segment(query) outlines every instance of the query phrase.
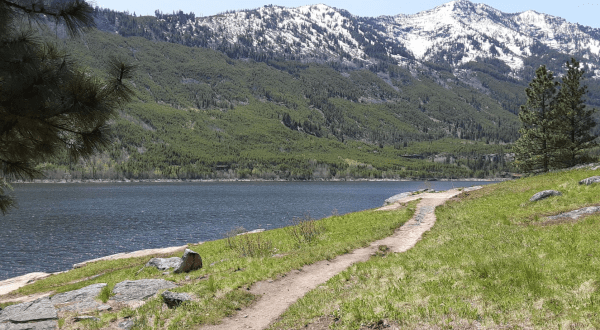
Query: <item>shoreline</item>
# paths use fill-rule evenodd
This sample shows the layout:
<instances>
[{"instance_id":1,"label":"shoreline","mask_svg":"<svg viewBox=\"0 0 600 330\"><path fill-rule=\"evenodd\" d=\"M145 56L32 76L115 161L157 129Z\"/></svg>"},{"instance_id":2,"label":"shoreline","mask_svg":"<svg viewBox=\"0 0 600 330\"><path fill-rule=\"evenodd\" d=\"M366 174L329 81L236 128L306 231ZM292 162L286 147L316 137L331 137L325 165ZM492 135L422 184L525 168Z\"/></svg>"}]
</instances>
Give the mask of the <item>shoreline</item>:
<instances>
[{"instance_id":1,"label":"shoreline","mask_svg":"<svg viewBox=\"0 0 600 330\"><path fill-rule=\"evenodd\" d=\"M67 272L71 270L83 267L87 264L99 261L123 259L128 258L143 257L153 255L160 255L169 254L185 250L187 247L201 244L205 242L200 242L196 243L189 243L185 245L151 249L146 249L128 252L123 252L83 261L79 263L74 264L71 269L52 273L40 272L33 272L2 280L0 280L0 297L11 293L28 284L30 284L38 280L47 278L51 276ZM12 301L19 301L19 297L14 299L0 300L1 302Z\"/></svg>"},{"instance_id":2,"label":"shoreline","mask_svg":"<svg viewBox=\"0 0 600 330\"><path fill-rule=\"evenodd\" d=\"M426 179L422 180L406 179L358 179L328 179L306 180L286 180L280 179L276 180L258 179L174 179L130 179L122 180L105 179L65 180L42 179L30 180L18 180L10 182L12 184L43 184L47 183L66 184L97 183L99 184L106 183L204 183L227 182L437 182L498 182L515 180L511 178L471 178L449 179L444 178L438 179Z\"/></svg>"},{"instance_id":3,"label":"shoreline","mask_svg":"<svg viewBox=\"0 0 600 330\"><path fill-rule=\"evenodd\" d=\"M85 266L86 264L105 260L114 260L128 258L141 257L153 255L169 254L185 250L185 247L203 244L205 242L199 242L195 243L188 243L182 246L173 246L161 248L147 249L139 250L128 252L122 252L92 259L83 261L75 264L69 269L52 273L40 272L33 272L5 279L0 281L0 296L7 295L26 285L45 278ZM161 181L135 181L138 182L188 182L183 180L173 181ZM480 179L476 180L461 180L464 181L484 182L491 181L499 181L497 180L489 180ZM85 181L77 182L39 182L42 183L89 183ZM18 297L13 299L0 300L0 302L15 301L19 301L19 298L25 297ZM91 183L114 183L109 181L95 181ZM386 200L384 204L395 204L397 201L390 203ZM412 194L419 191L413 191L404 193ZM399 181L397 180L376 180L379 181ZM127 182L117 181L115 182L129 183L134 181ZM37 182L21 182L24 183L39 183ZM249 231L245 233L251 233L256 231ZM398 196L394 194L391 198ZM405 182L412 180L403 180ZM266 180L264 182L270 182ZM236 180L231 180L235 182Z\"/></svg>"}]
</instances>

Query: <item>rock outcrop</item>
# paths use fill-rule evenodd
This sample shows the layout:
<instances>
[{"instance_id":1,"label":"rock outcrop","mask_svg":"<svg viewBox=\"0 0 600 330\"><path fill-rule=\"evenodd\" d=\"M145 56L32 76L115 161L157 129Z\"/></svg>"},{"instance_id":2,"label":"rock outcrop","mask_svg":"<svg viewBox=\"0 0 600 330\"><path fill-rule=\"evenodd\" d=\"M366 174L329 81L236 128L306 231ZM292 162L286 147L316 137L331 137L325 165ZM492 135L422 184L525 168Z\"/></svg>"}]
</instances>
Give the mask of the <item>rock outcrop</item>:
<instances>
[{"instance_id":1,"label":"rock outcrop","mask_svg":"<svg viewBox=\"0 0 600 330\"><path fill-rule=\"evenodd\" d=\"M568 218L575 220L583 216L592 214L596 213L600 213L600 206L594 206L592 207L588 207L568 212L560 214L553 216L546 217L546 219L551 220L555 220L559 219Z\"/></svg>"},{"instance_id":2,"label":"rock outcrop","mask_svg":"<svg viewBox=\"0 0 600 330\"><path fill-rule=\"evenodd\" d=\"M580 185L584 184L586 185L590 185L594 183L600 183L600 176L594 176L592 177L591 177L584 179L579 182Z\"/></svg>"},{"instance_id":3,"label":"rock outcrop","mask_svg":"<svg viewBox=\"0 0 600 330\"><path fill-rule=\"evenodd\" d=\"M152 266L157 268L160 270L167 270L170 268L178 269L180 266L182 262L182 258L177 257L174 257L170 258L153 258L149 261L147 262L145 266L148 267Z\"/></svg>"},{"instance_id":4,"label":"rock outcrop","mask_svg":"<svg viewBox=\"0 0 600 330\"><path fill-rule=\"evenodd\" d=\"M55 320L48 320L46 321L35 322L27 323L0 323L0 330L58 330L58 322Z\"/></svg>"},{"instance_id":5,"label":"rock outcrop","mask_svg":"<svg viewBox=\"0 0 600 330\"><path fill-rule=\"evenodd\" d=\"M143 280L125 281L121 282L115 285L113 292L116 295L111 299L118 302L131 302L144 300L156 294L159 290L170 289L176 287L175 283L161 279L141 279Z\"/></svg>"},{"instance_id":6,"label":"rock outcrop","mask_svg":"<svg viewBox=\"0 0 600 330\"><path fill-rule=\"evenodd\" d=\"M174 273L188 272L202 268L202 260L200 255L196 252L189 249L186 249L181 259L181 263L179 267L175 269Z\"/></svg>"},{"instance_id":7,"label":"rock outcrop","mask_svg":"<svg viewBox=\"0 0 600 330\"><path fill-rule=\"evenodd\" d=\"M532 202L538 201L552 196L558 196L562 195L562 193L558 191L554 190L546 190L537 193L532 196L529 201Z\"/></svg>"},{"instance_id":8,"label":"rock outcrop","mask_svg":"<svg viewBox=\"0 0 600 330\"><path fill-rule=\"evenodd\" d=\"M193 251L189 249L185 249L183 256L180 258L175 257L169 258L153 258L146 263L145 267L150 267L150 266L158 268L160 270L167 270L173 268L175 273L187 272L198 269L202 268L202 261L201 257L198 253Z\"/></svg>"},{"instance_id":9,"label":"rock outcrop","mask_svg":"<svg viewBox=\"0 0 600 330\"><path fill-rule=\"evenodd\" d=\"M43 330L56 329L58 326L57 322L58 316L57 311L51 303L50 299L48 297L44 297L31 302L29 302L8 306L0 312L0 330L23 330L27 329L36 330Z\"/></svg>"},{"instance_id":10,"label":"rock outcrop","mask_svg":"<svg viewBox=\"0 0 600 330\"><path fill-rule=\"evenodd\" d=\"M101 291L107 284L103 283L98 283L80 289L59 294L56 295L51 298L51 304L60 311L79 311L96 310L103 305L94 299L99 295Z\"/></svg>"},{"instance_id":11,"label":"rock outcrop","mask_svg":"<svg viewBox=\"0 0 600 330\"><path fill-rule=\"evenodd\" d=\"M169 308L174 308L178 306L182 303L186 301L190 301L191 300L191 296L189 294L185 293L175 293L170 291L166 291L162 293L162 295L163 301L166 303Z\"/></svg>"}]
</instances>

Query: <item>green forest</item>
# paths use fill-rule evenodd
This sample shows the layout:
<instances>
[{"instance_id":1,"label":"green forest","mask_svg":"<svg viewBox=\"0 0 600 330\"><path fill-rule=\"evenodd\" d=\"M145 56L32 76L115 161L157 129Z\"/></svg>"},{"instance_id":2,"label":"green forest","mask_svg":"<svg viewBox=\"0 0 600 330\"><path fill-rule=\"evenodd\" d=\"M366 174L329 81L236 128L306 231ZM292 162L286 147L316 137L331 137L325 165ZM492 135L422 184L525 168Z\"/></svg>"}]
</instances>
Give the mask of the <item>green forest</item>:
<instances>
[{"instance_id":1,"label":"green forest","mask_svg":"<svg viewBox=\"0 0 600 330\"><path fill-rule=\"evenodd\" d=\"M113 56L127 59L138 66L130 82L136 93L133 102L119 110L119 115L111 121L113 143L101 154L73 163L64 155L40 165L47 179L57 180L196 179L257 179L280 180L490 178L510 176L511 145L519 136L518 108L526 101L525 82L509 80L499 72L497 65L473 62L463 69L479 86L465 83L445 67L430 63L415 70L388 64L351 70L339 68L335 61L315 63L278 59L235 59L217 50L93 30L80 39L61 38L57 42L90 73L102 76L108 57Z\"/></svg>"}]
</instances>

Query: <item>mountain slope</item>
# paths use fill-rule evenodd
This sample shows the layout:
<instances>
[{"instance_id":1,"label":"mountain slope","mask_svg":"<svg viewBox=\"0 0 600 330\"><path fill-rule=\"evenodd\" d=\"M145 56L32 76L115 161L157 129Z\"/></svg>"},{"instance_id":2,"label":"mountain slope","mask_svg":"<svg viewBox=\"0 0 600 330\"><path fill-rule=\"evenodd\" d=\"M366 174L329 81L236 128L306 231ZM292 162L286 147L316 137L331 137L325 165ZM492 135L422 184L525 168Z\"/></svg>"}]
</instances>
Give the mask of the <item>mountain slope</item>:
<instances>
[{"instance_id":1,"label":"mountain slope","mask_svg":"<svg viewBox=\"0 0 600 330\"><path fill-rule=\"evenodd\" d=\"M100 31L89 34L85 43L72 42L70 48L94 71L103 65L99 58L117 54L139 64L138 73L132 82L137 90L139 100L123 111L115 124L117 142L100 162L110 168L111 177L181 177L185 178L240 177L298 179L355 177L417 177L494 175L506 169L504 153L518 136L519 121L516 115L525 100L524 90L536 67L543 63L560 73L561 65L573 55L592 68L598 63L598 31L538 13L505 14L490 7L461 0L452 2L420 14L364 18L324 5L289 8L273 6L200 18L180 12L168 15L157 12L155 17L139 17L97 8L96 15ZM590 68L587 79L590 105L600 105L600 84ZM80 176L96 176L94 166L83 164Z\"/></svg>"}]
</instances>

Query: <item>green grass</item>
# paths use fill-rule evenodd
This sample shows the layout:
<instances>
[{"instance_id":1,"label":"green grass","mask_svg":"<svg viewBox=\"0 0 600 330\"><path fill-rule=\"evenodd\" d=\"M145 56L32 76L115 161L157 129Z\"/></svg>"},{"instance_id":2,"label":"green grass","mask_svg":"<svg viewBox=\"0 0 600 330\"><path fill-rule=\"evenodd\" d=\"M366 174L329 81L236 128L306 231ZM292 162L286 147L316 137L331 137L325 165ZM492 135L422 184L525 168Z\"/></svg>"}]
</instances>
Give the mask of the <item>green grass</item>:
<instances>
[{"instance_id":1,"label":"green grass","mask_svg":"<svg viewBox=\"0 0 600 330\"><path fill-rule=\"evenodd\" d=\"M171 329L187 329L199 324L216 323L222 318L251 303L256 298L246 290L255 282L279 276L320 260L330 259L366 245L375 240L391 235L395 229L411 218L415 209L416 201L401 210L387 212L378 212L371 210L326 218L318 221L322 229L318 237L312 239L310 243L299 244L286 228L271 230L262 233L243 235L253 240L260 238L261 242L269 242L272 249L268 254L261 253L254 257L242 256L239 249L229 248L226 238L189 247L202 256L204 268L189 273L165 275L155 268L146 268L137 273L151 257L126 259L98 262L35 282L18 290L19 294L29 294L48 291L63 292L77 289L96 283L108 283L107 289L102 292L98 299L104 300L114 285L120 281L148 278L163 278L181 284L173 291L190 293L195 297L194 301L184 304L176 309L163 308L163 303L159 297L152 298L143 306L136 310L125 309L103 314L100 322L90 322L90 326L102 328L117 318L129 316L136 318L136 329L164 328ZM102 274L92 279L86 279L97 274Z\"/></svg>"},{"instance_id":2,"label":"green grass","mask_svg":"<svg viewBox=\"0 0 600 330\"><path fill-rule=\"evenodd\" d=\"M401 254L387 254L353 266L310 293L293 305L272 328L277 329L301 328L318 319L329 321L331 329L356 329L384 322L398 325L401 329L446 329L471 327L513 329L529 328L542 329L600 329L600 215L590 216L579 221L544 226L544 216L600 203L600 185L580 186L577 181L597 174L597 171L578 170L554 173L486 186L481 190L470 193L437 209L438 222L413 249ZM544 189L557 189L564 195L532 203L528 201L533 194Z\"/></svg>"}]
</instances>

